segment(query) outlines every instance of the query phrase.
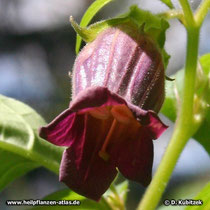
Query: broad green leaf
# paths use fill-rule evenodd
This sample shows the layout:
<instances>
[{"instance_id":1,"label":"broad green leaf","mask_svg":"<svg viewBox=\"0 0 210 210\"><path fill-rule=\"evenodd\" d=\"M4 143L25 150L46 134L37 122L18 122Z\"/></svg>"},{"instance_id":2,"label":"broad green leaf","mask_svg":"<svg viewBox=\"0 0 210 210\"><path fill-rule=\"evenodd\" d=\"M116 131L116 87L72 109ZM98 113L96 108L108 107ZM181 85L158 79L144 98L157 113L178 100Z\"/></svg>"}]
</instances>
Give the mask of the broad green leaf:
<instances>
[{"instance_id":1,"label":"broad green leaf","mask_svg":"<svg viewBox=\"0 0 210 210\"><path fill-rule=\"evenodd\" d=\"M19 101L0 95L0 151L5 152L4 159L2 154L1 161L5 160L5 164L0 164L0 171L7 173L8 168L12 163L13 169L11 166L10 170L17 171L19 167L24 173L34 168L39 166L43 166L47 168L56 173L58 173L60 161L63 149L59 147L57 147L38 137L38 133L37 131L39 127L45 124L45 122L38 113L36 113L33 109ZM8 173L7 182L12 181L15 177L13 173ZM19 177L21 174L17 174Z\"/></svg>"},{"instance_id":2,"label":"broad green leaf","mask_svg":"<svg viewBox=\"0 0 210 210\"><path fill-rule=\"evenodd\" d=\"M87 10L82 18L81 23L80 21L80 26L82 27L86 27L90 22L95 15L96 15L98 11L104 7L104 6L114 0L97 0L93 2ZM78 53L80 48L82 39L81 38L78 34L77 36L76 41L76 53Z\"/></svg>"},{"instance_id":3,"label":"broad green leaf","mask_svg":"<svg viewBox=\"0 0 210 210\"><path fill-rule=\"evenodd\" d=\"M187 210L209 210L210 208L210 181L200 192L194 199L195 200L201 200L203 201L203 205L199 206L188 206L184 209Z\"/></svg>"},{"instance_id":4,"label":"broad green leaf","mask_svg":"<svg viewBox=\"0 0 210 210\"><path fill-rule=\"evenodd\" d=\"M45 197L43 200L55 200L59 202L59 201L68 200L74 201L76 200L80 201L80 205L68 206L45 206L39 206L32 208L35 210L55 210L60 209L65 210L74 209L89 210L87 209L94 210L99 210L97 209L104 210L111 210L111 209L103 197L102 197L100 201L98 202L93 201L75 193L76 192L71 191L68 189L64 189L51 194Z\"/></svg>"},{"instance_id":5,"label":"broad green leaf","mask_svg":"<svg viewBox=\"0 0 210 210\"><path fill-rule=\"evenodd\" d=\"M199 122L199 127L193 137L204 147L210 155L210 134L209 130L210 126L210 111L209 107L210 101L210 61L209 63L210 58L210 54L206 54L200 58L200 62L203 70L202 72L197 72L197 78L195 98L196 107L194 113L195 111L195 116ZM165 101L161 110L161 112L171 120L175 121L176 117L177 109L181 102L181 96L183 88L184 76L184 70L182 69L172 76L171 77L176 79L173 81L166 81L166 94Z\"/></svg>"},{"instance_id":6,"label":"broad green leaf","mask_svg":"<svg viewBox=\"0 0 210 210\"><path fill-rule=\"evenodd\" d=\"M171 9L175 8L174 7L172 2L170 1L172 0L159 0L162 2L166 5Z\"/></svg>"},{"instance_id":7,"label":"broad green leaf","mask_svg":"<svg viewBox=\"0 0 210 210\"><path fill-rule=\"evenodd\" d=\"M18 178L22 176L28 172L40 166L38 163L34 162L15 154L4 150L0 149L0 191L2 191L9 183Z\"/></svg>"}]
</instances>

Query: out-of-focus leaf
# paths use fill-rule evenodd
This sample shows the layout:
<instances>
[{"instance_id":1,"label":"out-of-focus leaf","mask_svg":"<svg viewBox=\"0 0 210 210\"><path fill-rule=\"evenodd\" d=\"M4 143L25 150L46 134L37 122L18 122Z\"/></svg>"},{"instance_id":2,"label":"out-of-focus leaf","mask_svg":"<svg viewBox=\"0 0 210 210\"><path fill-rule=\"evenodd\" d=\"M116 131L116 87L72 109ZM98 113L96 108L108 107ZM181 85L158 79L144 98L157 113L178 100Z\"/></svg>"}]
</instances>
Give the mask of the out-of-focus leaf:
<instances>
[{"instance_id":1,"label":"out-of-focus leaf","mask_svg":"<svg viewBox=\"0 0 210 210\"><path fill-rule=\"evenodd\" d=\"M200 56L200 61L203 68L203 70L207 77L208 75L209 77L210 69L210 53L206 54L201 57Z\"/></svg>"},{"instance_id":2,"label":"out-of-focus leaf","mask_svg":"<svg viewBox=\"0 0 210 210\"><path fill-rule=\"evenodd\" d=\"M113 209L124 209L127 197L128 187L128 181L121 182L120 184L116 185L115 184L116 178L115 180L110 187L103 196L104 198L109 204L112 208Z\"/></svg>"},{"instance_id":3,"label":"out-of-focus leaf","mask_svg":"<svg viewBox=\"0 0 210 210\"><path fill-rule=\"evenodd\" d=\"M64 189L51 194L45 197L43 200L49 201L50 200L55 200L58 202L67 201L71 201L75 203L77 202L75 201L80 201L80 205L75 205L69 206L71 205L66 205L46 206L38 206L31 209L38 210L55 210L59 209L66 210L72 209L91 210L111 210L111 209L102 196L101 200L99 202L95 202L75 193L76 192L71 191L68 189Z\"/></svg>"},{"instance_id":4,"label":"out-of-focus leaf","mask_svg":"<svg viewBox=\"0 0 210 210\"><path fill-rule=\"evenodd\" d=\"M89 7L82 18L81 23L80 21L80 26L82 27L86 27L90 22L95 15L96 15L98 11L104 7L104 6L114 0L97 0L93 2ZM78 34L76 40L76 49L75 47L76 53L78 53L80 48L82 39L81 38Z\"/></svg>"},{"instance_id":5,"label":"out-of-focus leaf","mask_svg":"<svg viewBox=\"0 0 210 210\"><path fill-rule=\"evenodd\" d=\"M194 199L195 200L200 200L204 203L202 205L198 205L188 206L184 209L187 210L209 210L210 208L210 181L200 192Z\"/></svg>"},{"instance_id":6,"label":"out-of-focus leaf","mask_svg":"<svg viewBox=\"0 0 210 210\"><path fill-rule=\"evenodd\" d=\"M197 80L195 96L195 103L197 104L195 108L195 117L199 120L201 120L200 126L196 132L193 137L204 147L210 155L210 131L209 133L210 125L210 110L209 106L210 102L210 54L206 54L200 58L200 62L203 70L201 75L198 70L197 76ZM166 81L166 94L165 101L161 110L161 112L171 120L175 121L176 117L177 109L180 103L181 97L180 97L182 93L184 81L184 70L180 70L174 75L170 77L175 78L175 81Z\"/></svg>"},{"instance_id":7,"label":"out-of-focus leaf","mask_svg":"<svg viewBox=\"0 0 210 210\"><path fill-rule=\"evenodd\" d=\"M0 191L2 191L9 183L22 176L28 172L41 165L37 164L39 163L34 162L15 154L4 150L0 149Z\"/></svg>"},{"instance_id":8,"label":"out-of-focus leaf","mask_svg":"<svg viewBox=\"0 0 210 210\"><path fill-rule=\"evenodd\" d=\"M182 200L191 199L195 199L194 197L201 191L208 182L209 178L208 176L206 177L201 176L199 177L195 177L185 182L180 185L179 184L175 186L166 193L162 199L162 205L157 209L160 210L183 210L187 207L185 206L175 206L177 205L169 206L165 206L164 203L165 200L177 200L175 201L182 199Z\"/></svg>"},{"instance_id":9,"label":"out-of-focus leaf","mask_svg":"<svg viewBox=\"0 0 210 210\"><path fill-rule=\"evenodd\" d=\"M0 162L0 176L2 175L0 183L4 178L5 184L0 185L2 190L9 182L31 170L36 167L43 166L51 170L56 173L58 173L60 161L63 149L55 146L42 139L38 137L37 131L39 127L46 123L33 109L19 101L0 95Z\"/></svg>"},{"instance_id":10,"label":"out-of-focus leaf","mask_svg":"<svg viewBox=\"0 0 210 210\"><path fill-rule=\"evenodd\" d=\"M210 111L208 110L206 114L206 116L201 126L198 130L194 136L195 139L206 149L210 156Z\"/></svg>"},{"instance_id":11,"label":"out-of-focus leaf","mask_svg":"<svg viewBox=\"0 0 210 210\"><path fill-rule=\"evenodd\" d=\"M171 9L175 8L174 7L171 1L172 0L159 0L162 2L166 5Z\"/></svg>"},{"instance_id":12,"label":"out-of-focus leaf","mask_svg":"<svg viewBox=\"0 0 210 210\"><path fill-rule=\"evenodd\" d=\"M124 202L126 202L128 190L128 181L127 180L117 185L116 188L118 195L121 197Z\"/></svg>"}]
</instances>

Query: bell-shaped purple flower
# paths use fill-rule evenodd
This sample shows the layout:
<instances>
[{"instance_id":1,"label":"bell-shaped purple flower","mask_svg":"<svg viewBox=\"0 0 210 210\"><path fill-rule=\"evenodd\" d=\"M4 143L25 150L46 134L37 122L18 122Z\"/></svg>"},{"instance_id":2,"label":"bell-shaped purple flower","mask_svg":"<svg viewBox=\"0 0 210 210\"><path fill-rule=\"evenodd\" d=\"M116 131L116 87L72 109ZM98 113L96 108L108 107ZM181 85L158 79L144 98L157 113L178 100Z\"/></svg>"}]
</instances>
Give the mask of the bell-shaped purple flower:
<instances>
[{"instance_id":1,"label":"bell-shaped purple flower","mask_svg":"<svg viewBox=\"0 0 210 210\"><path fill-rule=\"evenodd\" d=\"M76 59L73 72L73 99L68 109L66 110L47 126L40 129L40 136L43 138L56 145L69 147L64 152L61 163L60 170L60 181L64 182L70 188L76 192L94 200L99 200L102 194L106 191L117 174L117 169L128 179L141 183L146 186L150 183L153 158L153 139L157 139L167 127L161 122L156 113L159 111L164 99L164 67L160 51L151 39L133 29L127 26L123 27L109 28L100 33L94 41L86 45Z\"/></svg>"}]
</instances>

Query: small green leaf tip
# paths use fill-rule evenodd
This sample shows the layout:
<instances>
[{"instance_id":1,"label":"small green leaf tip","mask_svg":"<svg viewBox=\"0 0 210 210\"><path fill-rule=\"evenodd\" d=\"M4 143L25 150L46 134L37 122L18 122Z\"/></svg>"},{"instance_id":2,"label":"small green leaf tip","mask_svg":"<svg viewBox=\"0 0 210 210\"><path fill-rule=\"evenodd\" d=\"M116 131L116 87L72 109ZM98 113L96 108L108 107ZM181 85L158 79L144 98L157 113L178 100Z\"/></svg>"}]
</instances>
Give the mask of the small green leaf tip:
<instances>
[{"instance_id":1,"label":"small green leaf tip","mask_svg":"<svg viewBox=\"0 0 210 210\"><path fill-rule=\"evenodd\" d=\"M70 16L70 19L69 19L72 26L76 32L81 38L82 36L82 38L85 42L89 42L91 41L90 36L91 38L91 32L85 28L80 27L74 20L72 16Z\"/></svg>"},{"instance_id":2,"label":"small green leaf tip","mask_svg":"<svg viewBox=\"0 0 210 210\"><path fill-rule=\"evenodd\" d=\"M170 1L172 0L159 0L166 5L171 9L175 8L174 7L172 2Z\"/></svg>"},{"instance_id":3,"label":"small green leaf tip","mask_svg":"<svg viewBox=\"0 0 210 210\"><path fill-rule=\"evenodd\" d=\"M95 15L106 5L112 1L114 0L95 0L88 8L82 18L80 24L81 27L86 27L90 22ZM78 53L81 45L82 38L78 35L77 35L75 51L77 52L75 53Z\"/></svg>"}]
</instances>

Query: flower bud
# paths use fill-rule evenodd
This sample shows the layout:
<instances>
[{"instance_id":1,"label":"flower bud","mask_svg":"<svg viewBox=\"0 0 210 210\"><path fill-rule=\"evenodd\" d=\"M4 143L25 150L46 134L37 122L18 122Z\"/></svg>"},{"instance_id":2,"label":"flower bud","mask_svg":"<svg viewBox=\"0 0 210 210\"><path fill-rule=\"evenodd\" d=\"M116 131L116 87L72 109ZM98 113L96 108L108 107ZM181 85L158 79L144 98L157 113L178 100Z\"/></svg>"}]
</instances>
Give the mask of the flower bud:
<instances>
[{"instance_id":1,"label":"flower bud","mask_svg":"<svg viewBox=\"0 0 210 210\"><path fill-rule=\"evenodd\" d=\"M151 110L158 112L160 109L164 99L164 69L163 60L159 49L157 45L150 37L137 29L128 25L122 25L119 27L111 27L101 32L93 42L87 44L80 53L77 58L74 66L73 83L73 98L81 91L89 87L99 86L108 88L111 91L121 96L128 102L145 110Z\"/></svg>"}]
</instances>

